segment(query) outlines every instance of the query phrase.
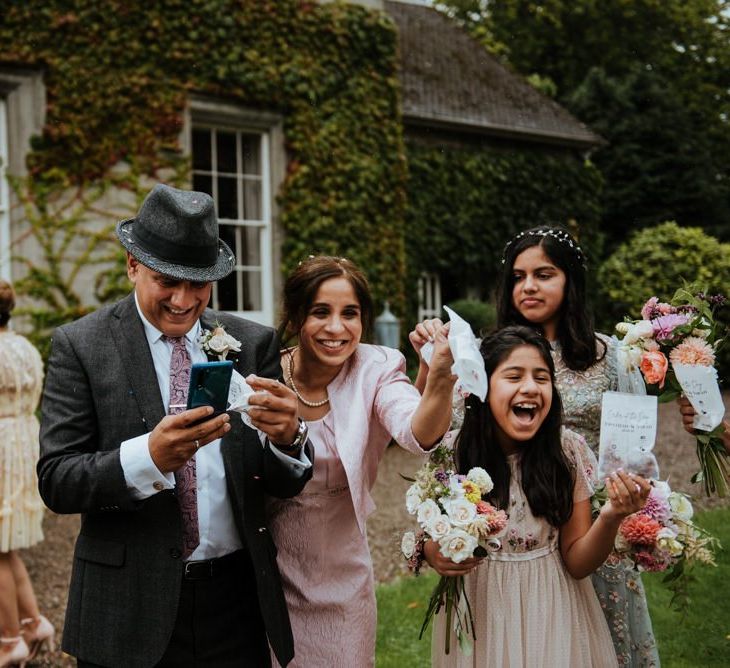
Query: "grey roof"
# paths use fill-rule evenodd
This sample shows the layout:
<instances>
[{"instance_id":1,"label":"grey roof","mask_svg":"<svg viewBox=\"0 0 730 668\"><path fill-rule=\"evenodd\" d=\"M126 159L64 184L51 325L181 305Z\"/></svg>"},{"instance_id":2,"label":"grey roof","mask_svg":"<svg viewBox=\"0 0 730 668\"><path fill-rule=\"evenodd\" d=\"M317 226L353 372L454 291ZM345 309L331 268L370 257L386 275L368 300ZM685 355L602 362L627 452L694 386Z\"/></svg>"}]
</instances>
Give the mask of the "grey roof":
<instances>
[{"instance_id":1,"label":"grey roof","mask_svg":"<svg viewBox=\"0 0 730 668\"><path fill-rule=\"evenodd\" d=\"M587 148L602 143L602 139L553 100L539 92L521 77L508 70L460 25L445 15L430 7L385 0L384 7L399 29L400 75L403 88L403 116L406 123L441 127L456 130Z\"/></svg>"}]
</instances>

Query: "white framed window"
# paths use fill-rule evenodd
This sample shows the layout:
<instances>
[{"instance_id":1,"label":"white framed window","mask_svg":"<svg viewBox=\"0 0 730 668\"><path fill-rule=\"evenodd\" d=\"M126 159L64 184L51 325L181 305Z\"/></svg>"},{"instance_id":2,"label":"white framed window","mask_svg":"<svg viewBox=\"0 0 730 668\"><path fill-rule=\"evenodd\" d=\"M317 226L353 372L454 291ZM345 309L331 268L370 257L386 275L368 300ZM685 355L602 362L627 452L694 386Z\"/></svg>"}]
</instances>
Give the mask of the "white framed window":
<instances>
[{"instance_id":1,"label":"white framed window","mask_svg":"<svg viewBox=\"0 0 730 668\"><path fill-rule=\"evenodd\" d=\"M9 148L7 114L7 105L4 97L0 97L0 278L11 280L11 260L9 184L7 178L7 173L9 161Z\"/></svg>"},{"instance_id":2,"label":"white framed window","mask_svg":"<svg viewBox=\"0 0 730 668\"><path fill-rule=\"evenodd\" d=\"M270 182L270 134L259 129L231 124L222 125L196 121L193 116L191 128L192 188L210 194L216 202L220 236L232 249L237 260L232 274L216 283L213 290L213 308L234 313L265 324L273 324L272 220Z\"/></svg>"},{"instance_id":3,"label":"white framed window","mask_svg":"<svg viewBox=\"0 0 730 668\"><path fill-rule=\"evenodd\" d=\"M422 273L418 281L418 321L420 322L427 318L442 318L442 299L440 278L437 274L431 273Z\"/></svg>"}]
</instances>

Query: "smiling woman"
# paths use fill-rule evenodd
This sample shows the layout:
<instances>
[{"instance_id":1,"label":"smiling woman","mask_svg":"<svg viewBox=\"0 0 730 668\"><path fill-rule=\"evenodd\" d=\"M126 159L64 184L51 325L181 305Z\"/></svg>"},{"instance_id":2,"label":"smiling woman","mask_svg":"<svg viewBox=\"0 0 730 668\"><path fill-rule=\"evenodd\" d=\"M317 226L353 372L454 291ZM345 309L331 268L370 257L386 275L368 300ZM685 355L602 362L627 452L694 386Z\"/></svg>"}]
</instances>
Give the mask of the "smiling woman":
<instances>
[{"instance_id":1,"label":"smiling woman","mask_svg":"<svg viewBox=\"0 0 730 668\"><path fill-rule=\"evenodd\" d=\"M299 344L282 352L282 376L298 397L300 416L308 423L310 440L315 450L313 477L301 495L288 500L270 499L268 509L295 640L295 659L291 666L372 666L374 662L376 619L373 570L365 530L366 518L375 508L370 494L380 461L391 438L413 454L422 454L438 442L450 425L453 382L450 372L451 356L445 334L437 337L431 375L422 397L405 375L405 360L397 350L361 343L372 329L373 302L366 278L353 263L343 258L320 256L303 261L285 282L280 335L286 341L296 336Z\"/></svg>"}]
</instances>

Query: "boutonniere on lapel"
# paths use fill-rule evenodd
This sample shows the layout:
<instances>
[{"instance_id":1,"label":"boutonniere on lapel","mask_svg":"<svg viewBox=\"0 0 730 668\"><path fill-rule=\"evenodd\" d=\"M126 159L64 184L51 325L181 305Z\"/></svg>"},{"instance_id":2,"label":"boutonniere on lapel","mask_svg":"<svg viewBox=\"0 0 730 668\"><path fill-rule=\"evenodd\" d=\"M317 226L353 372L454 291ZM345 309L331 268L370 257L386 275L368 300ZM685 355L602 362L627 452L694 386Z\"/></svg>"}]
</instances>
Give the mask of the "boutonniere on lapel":
<instances>
[{"instance_id":1,"label":"boutonniere on lapel","mask_svg":"<svg viewBox=\"0 0 730 668\"><path fill-rule=\"evenodd\" d=\"M241 342L226 332L224 326L217 321L213 330L203 329L198 338L198 343L203 351L210 357L217 357L219 361L224 361L230 352L237 353L241 351Z\"/></svg>"}]
</instances>

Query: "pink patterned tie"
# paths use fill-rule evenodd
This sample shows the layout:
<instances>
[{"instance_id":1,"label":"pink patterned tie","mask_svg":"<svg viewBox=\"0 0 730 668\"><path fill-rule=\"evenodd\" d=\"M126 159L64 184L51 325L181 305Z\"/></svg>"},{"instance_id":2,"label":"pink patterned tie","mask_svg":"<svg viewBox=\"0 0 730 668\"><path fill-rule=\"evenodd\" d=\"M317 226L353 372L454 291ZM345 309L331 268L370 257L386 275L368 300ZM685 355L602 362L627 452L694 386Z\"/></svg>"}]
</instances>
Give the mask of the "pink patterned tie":
<instances>
[{"instance_id":1,"label":"pink patterned tie","mask_svg":"<svg viewBox=\"0 0 730 668\"><path fill-rule=\"evenodd\" d=\"M199 544L199 534L197 504L197 486L195 457L187 461L185 465L175 473L176 488L182 514L183 526L183 558L187 559ZM164 336L165 340L173 344L173 348L170 366L170 406L180 406L169 409L169 413L173 415L182 412L187 401L191 364L191 359L185 345L185 337L170 337Z\"/></svg>"}]
</instances>

